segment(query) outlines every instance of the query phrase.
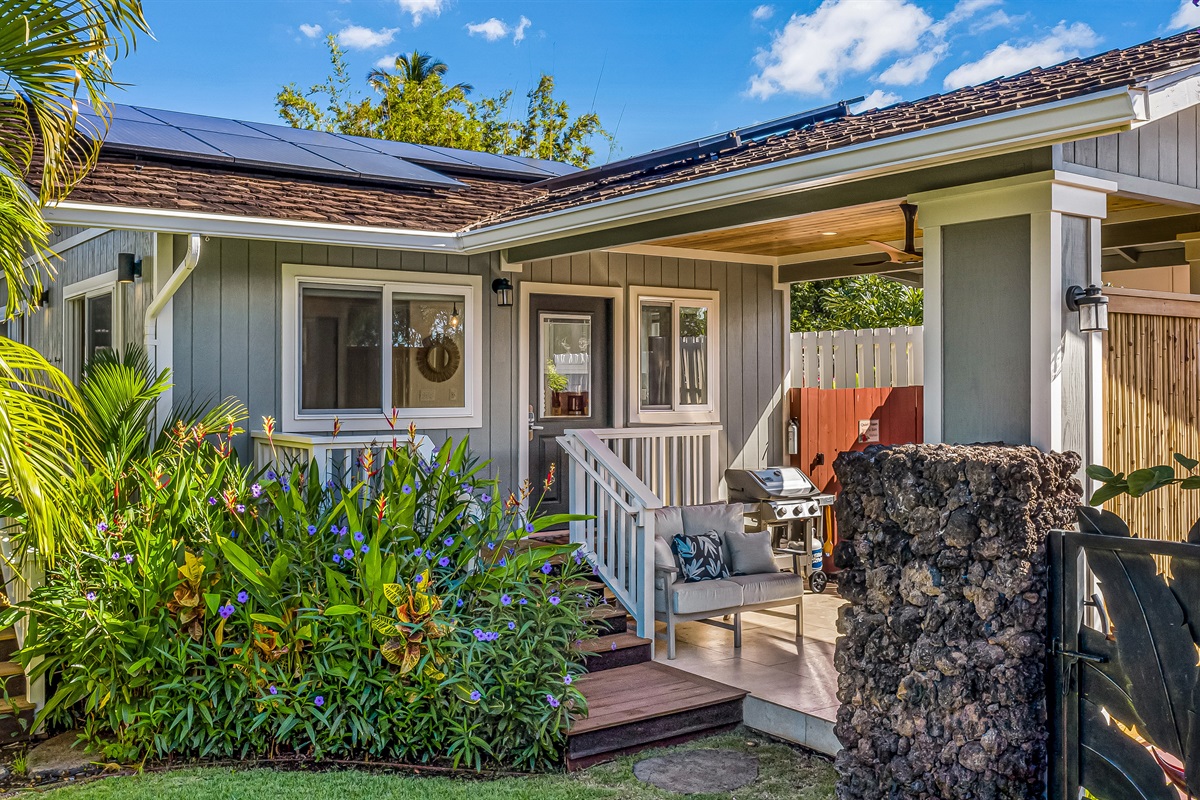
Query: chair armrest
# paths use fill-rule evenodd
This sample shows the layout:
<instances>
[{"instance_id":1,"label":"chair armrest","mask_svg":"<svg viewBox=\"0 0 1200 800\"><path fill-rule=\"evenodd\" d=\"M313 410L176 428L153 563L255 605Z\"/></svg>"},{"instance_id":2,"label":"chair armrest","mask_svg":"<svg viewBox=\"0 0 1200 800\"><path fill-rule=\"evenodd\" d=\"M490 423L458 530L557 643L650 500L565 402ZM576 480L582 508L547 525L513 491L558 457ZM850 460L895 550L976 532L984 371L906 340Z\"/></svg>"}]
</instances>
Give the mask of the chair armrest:
<instances>
[{"instance_id":1,"label":"chair armrest","mask_svg":"<svg viewBox=\"0 0 1200 800\"><path fill-rule=\"evenodd\" d=\"M672 566L670 567L662 566L655 564L655 585L656 589L665 589L675 582L678 571L676 567Z\"/></svg>"}]
</instances>

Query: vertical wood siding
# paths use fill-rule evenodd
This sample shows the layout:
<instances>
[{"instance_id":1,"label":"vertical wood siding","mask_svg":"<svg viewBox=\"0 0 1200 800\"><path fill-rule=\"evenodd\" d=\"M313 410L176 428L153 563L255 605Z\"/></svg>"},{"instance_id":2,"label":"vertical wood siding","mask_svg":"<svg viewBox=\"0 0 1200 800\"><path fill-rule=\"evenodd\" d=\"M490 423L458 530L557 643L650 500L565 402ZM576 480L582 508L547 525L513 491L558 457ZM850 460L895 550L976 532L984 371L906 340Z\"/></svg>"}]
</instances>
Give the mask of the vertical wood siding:
<instances>
[{"instance_id":1,"label":"vertical wood siding","mask_svg":"<svg viewBox=\"0 0 1200 800\"><path fill-rule=\"evenodd\" d=\"M1197 133L1200 122L1196 106L1128 131L1061 144L1063 159L1069 163L1193 188L1200 187L1200 139Z\"/></svg>"}]
</instances>

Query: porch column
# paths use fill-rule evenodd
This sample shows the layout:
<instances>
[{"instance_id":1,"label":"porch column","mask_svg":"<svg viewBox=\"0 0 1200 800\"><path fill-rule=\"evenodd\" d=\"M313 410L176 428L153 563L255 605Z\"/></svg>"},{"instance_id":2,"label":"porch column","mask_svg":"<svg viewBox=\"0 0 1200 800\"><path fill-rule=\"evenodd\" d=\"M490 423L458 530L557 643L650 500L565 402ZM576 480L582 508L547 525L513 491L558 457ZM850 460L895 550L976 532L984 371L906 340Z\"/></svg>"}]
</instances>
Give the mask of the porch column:
<instances>
[{"instance_id":1,"label":"porch column","mask_svg":"<svg viewBox=\"0 0 1200 800\"><path fill-rule=\"evenodd\" d=\"M1100 224L1106 213L1106 195L1117 188L1114 182L1056 170L912 195L907 199L917 204L924 237L925 332L925 440L950 443L999 442L1034 445L1044 450L1075 450L1087 464L1100 460L1102 451L1102 345L1100 335L1079 333L1078 315L1065 308L1065 292L1070 285L1100 284Z\"/></svg>"},{"instance_id":2,"label":"porch column","mask_svg":"<svg viewBox=\"0 0 1200 800\"><path fill-rule=\"evenodd\" d=\"M1189 268L1189 292L1193 294L1200 294L1200 233L1179 234L1176 238L1184 243L1186 260Z\"/></svg>"}]
</instances>

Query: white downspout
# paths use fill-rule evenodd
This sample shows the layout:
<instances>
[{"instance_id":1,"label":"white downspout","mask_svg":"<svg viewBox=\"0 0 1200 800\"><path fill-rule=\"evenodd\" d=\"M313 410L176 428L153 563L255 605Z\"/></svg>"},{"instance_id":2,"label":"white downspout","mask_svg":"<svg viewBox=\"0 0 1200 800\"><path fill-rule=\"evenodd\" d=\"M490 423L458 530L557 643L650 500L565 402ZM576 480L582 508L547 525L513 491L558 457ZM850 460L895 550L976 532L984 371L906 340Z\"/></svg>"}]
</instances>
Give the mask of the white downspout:
<instances>
[{"instance_id":1,"label":"white downspout","mask_svg":"<svg viewBox=\"0 0 1200 800\"><path fill-rule=\"evenodd\" d=\"M188 249L183 259L170 275L153 297L145 312L144 334L145 348L156 371L161 371L163 366L159 362L159 338L157 328L158 319L174 295L197 266L201 247L201 235L193 232L189 237ZM159 399L157 415L159 421L167 419L171 411L172 405L171 389L168 389Z\"/></svg>"}]
</instances>

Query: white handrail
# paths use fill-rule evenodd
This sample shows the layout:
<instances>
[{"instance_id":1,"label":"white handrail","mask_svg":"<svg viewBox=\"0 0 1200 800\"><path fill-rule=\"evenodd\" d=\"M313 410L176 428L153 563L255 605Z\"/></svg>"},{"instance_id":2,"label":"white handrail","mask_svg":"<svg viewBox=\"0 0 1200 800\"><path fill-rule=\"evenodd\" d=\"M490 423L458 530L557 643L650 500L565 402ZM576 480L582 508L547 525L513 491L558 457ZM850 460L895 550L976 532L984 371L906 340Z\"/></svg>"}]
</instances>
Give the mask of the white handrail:
<instances>
[{"instance_id":1,"label":"white handrail","mask_svg":"<svg viewBox=\"0 0 1200 800\"><path fill-rule=\"evenodd\" d=\"M644 485L665 505L678 506L700 505L719 501L720 470L719 459L721 425L679 425L610 429L597 429L592 431Z\"/></svg>"}]
</instances>

